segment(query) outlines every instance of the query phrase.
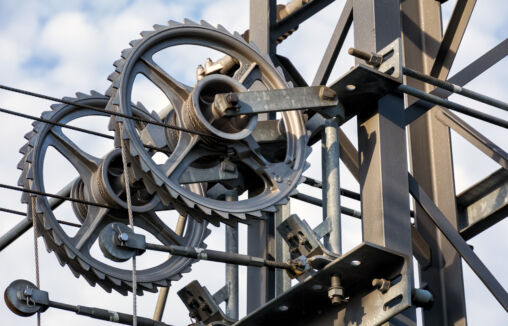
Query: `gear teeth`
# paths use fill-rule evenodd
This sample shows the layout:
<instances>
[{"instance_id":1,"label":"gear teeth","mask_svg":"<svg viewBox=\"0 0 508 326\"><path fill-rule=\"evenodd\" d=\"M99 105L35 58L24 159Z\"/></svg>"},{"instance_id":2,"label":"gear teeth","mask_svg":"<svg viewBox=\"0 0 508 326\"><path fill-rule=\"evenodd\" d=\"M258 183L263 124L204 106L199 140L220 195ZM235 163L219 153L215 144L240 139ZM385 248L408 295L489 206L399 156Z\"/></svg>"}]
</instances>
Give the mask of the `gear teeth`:
<instances>
[{"instance_id":1,"label":"gear teeth","mask_svg":"<svg viewBox=\"0 0 508 326\"><path fill-rule=\"evenodd\" d=\"M136 107L139 109L145 111L143 112L148 112L147 108L140 102L139 101L136 103ZM157 114L157 118L159 118L158 116Z\"/></svg>"},{"instance_id":2,"label":"gear teeth","mask_svg":"<svg viewBox=\"0 0 508 326\"><path fill-rule=\"evenodd\" d=\"M130 43L129 43L133 48L139 45L143 40L144 39L138 39L130 41Z\"/></svg>"},{"instance_id":3,"label":"gear teeth","mask_svg":"<svg viewBox=\"0 0 508 326\"><path fill-rule=\"evenodd\" d=\"M88 264L78 257L77 259L76 257L76 259L78 263L81 267L83 270L88 271L90 270L90 265Z\"/></svg>"},{"instance_id":4,"label":"gear teeth","mask_svg":"<svg viewBox=\"0 0 508 326\"><path fill-rule=\"evenodd\" d=\"M263 216L262 212L258 211L250 211L252 212L248 212L247 214L257 218L262 218Z\"/></svg>"},{"instance_id":5,"label":"gear teeth","mask_svg":"<svg viewBox=\"0 0 508 326\"><path fill-rule=\"evenodd\" d=\"M28 144L25 144L20 148L19 153L24 154L22 155L26 154L29 149ZM20 163L23 162L24 162L24 160L23 158L20 162Z\"/></svg>"},{"instance_id":6,"label":"gear teeth","mask_svg":"<svg viewBox=\"0 0 508 326\"><path fill-rule=\"evenodd\" d=\"M78 99L87 98L90 96L86 94L81 92L76 92L76 94L75 92L76 96Z\"/></svg>"},{"instance_id":7,"label":"gear teeth","mask_svg":"<svg viewBox=\"0 0 508 326\"><path fill-rule=\"evenodd\" d=\"M244 213L234 213L233 211L232 215L238 219L243 221L246 220L246 214Z\"/></svg>"},{"instance_id":8,"label":"gear teeth","mask_svg":"<svg viewBox=\"0 0 508 326\"><path fill-rule=\"evenodd\" d=\"M67 246L63 246L65 253L69 259L73 260L77 257L76 256Z\"/></svg>"},{"instance_id":9,"label":"gear teeth","mask_svg":"<svg viewBox=\"0 0 508 326\"><path fill-rule=\"evenodd\" d=\"M199 26L199 24L187 18L184 18L184 24L187 25Z\"/></svg>"},{"instance_id":10,"label":"gear teeth","mask_svg":"<svg viewBox=\"0 0 508 326\"><path fill-rule=\"evenodd\" d=\"M171 196L171 197L175 199L178 198L179 194L178 192L173 189L168 185L166 185L166 188Z\"/></svg>"},{"instance_id":11,"label":"gear teeth","mask_svg":"<svg viewBox=\"0 0 508 326\"><path fill-rule=\"evenodd\" d=\"M295 188L290 194L290 196L293 196L299 194L299 191Z\"/></svg>"},{"instance_id":12,"label":"gear teeth","mask_svg":"<svg viewBox=\"0 0 508 326\"><path fill-rule=\"evenodd\" d=\"M91 90L90 92L90 96L93 97L100 97L104 98L106 97L102 94L94 90Z\"/></svg>"},{"instance_id":13,"label":"gear teeth","mask_svg":"<svg viewBox=\"0 0 508 326\"><path fill-rule=\"evenodd\" d=\"M212 210L209 208L203 205L197 204L198 209L200 209L203 213L207 215L211 215L212 214Z\"/></svg>"},{"instance_id":14,"label":"gear teeth","mask_svg":"<svg viewBox=\"0 0 508 326\"><path fill-rule=\"evenodd\" d=\"M115 71L113 72L109 75L108 75L107 79L112 82L116 80L119 76L120 74L117 72Z\"/></svg>"},{"instance_id":15,"label":"gear teeth","mask_svg":"<svg viewBox=\"0 0 508 326\"><path fill-rule=\"evenodd\" d=\"M139 34L144 38L148 37L156 32L153 31L153 30L149 30L151 31L143 31Z\"/></svg>"},{"instance_id":16,"label":"gear teeth","mask_svg":"<svg viewBox=\"0 0 508 326\"><path fill-rule=\"evenodd\" d=\"M58 235L56 234L54 230L51 231L51 232L54 243L59 247L60 247L64 244L63 243L60 239Z\"/></svg>"},{"instance_id":17,"label":"gear teeth","mask_svg":"<svg viewBox=\"0 0 508 326\"><path fill-rule=\"evenodd\" d=\"M75 277L78 278L80 277L80 273L78 272L77 271L71 264L67 264L67 265ZM65 249L65 246L64 247Z\"/></svg>"},{"instance_id":18,"label":"gear teeth","mask_svg":"<svg viewBox=\"0 0 508 326\"><path fill-rule=\"evenodd\" d=\"M65 260L64 262L59 254L57 254L55 255L59 263L62 267L64 267L66 263L65 264Z\"/></svg>"},{"instance_id":19,"label":"gear teeth","mask_svg":"<svg viewBox=\"0 0 508 326\"><path fill-rule=\"evenodd\" d=\"M50 105L50 107L51 109L57 111L55 110L59 110L65 106L65 104L57 103L55 104Z\"/></svg>"},{"instance_id":20,"label":"gear teeth","mask_svg":"<svg viewBox=\"0 0 508 326\"><path fill-rule=\"evenodd\" d=\"M167 26L158 24L154 24L156 25L153 25L154 30L158 32L163 30L167 28Z\"/></svg>"},{"instance_id":21,"label":"gear teeth","mask_svg":"<svg viewBox=\"0 0 508 326\"><path fill-rule=\"evenodd\" d=\"M132 48L126 48L121 51L121 57L124 59L128 59L130 55L131 51L132 53Z\"/></svg>"},{"instance_id":22,"label":"gear teeth","mask_svg":"<svg viewBox=\"0 0 508 326\"><path fill-rule=\"evenodd\" d=\"M116 278L106 275L106 279L113 283L116 287L120 287L122 284L122 282Z\"/></svg>"},{"instance_id":23,"label":"gear teeth","mask_svg":"<svg viewBox=\"0 0 508 326\"><path fill-rule=\"evenodd\" d=\"M116 61L115 60L114 66L116 67L115 71L117 72L121 72L123 69L125 64L125 60L124 59L120 59Z\"/></svg>"},{"instance_id":24,"label":"gear teeth","mask_svg":"<svg viewBox=\"0 0 508 326\"><path fill-rule=\"evenodd\" d=\"M214 26L209 23L208 22L204 20L200 20L200 24L205 27L214 29Z\"/></svg>"},{"instance_id":25,"label":"gear teeth","mask_svg":"<svg viewBox=\"0 0 508 326\"><path fill-rule=\"evenodd\" d=\"M271 206L264 208L263 211L270 213L274 213L278 211L278 208L275 206Z\"/></svg>"},{"instance_id":26,"label":"gear teeth","mask_svg":"<svg viewBox=\"0 0 508 326\"><path fill-rule=\"evenodd\" d=\"M87 282L90 286L95 287L96 283L97 282L95 282L86 274L81 274L83 277Z\"/></svg>"},{"instance_id":27,"label":"gear teeth","mask_svg":"<svg viewBox=\"0 0 508 326\"><path fill-rule=\"evenodd\" d=\"M217 26L217 30L218 30L226 34L231 35L231 34L223 25L219 24Z\"/></svg>"},{"instance_id":28,"label":"gear teeth","mask_svg":"<svg viewBox=\"0 0 508 326\"><path fill-rule=\"evenodd\" d=\"M108 286L101 282L98 282L97 284L108 293L111 293L112 292L112 288L109 286ZM121 294L123 294L122 292ZM126 295L125 293L124 295Z\"/></svg>"},{"instance_id":29,"label":"gear teeth","mask_svg":"<svg viewBox=\"0 0 508 326\"><path fill-rule=\"evenodd\" d=\"M25 134L24 137L27 141L28 140L32 139L35 134L35 133L32 129L31 131Z\"/></svg>"},{"instance_id":30,"label":"gear teeth","mask_svg":"<svg viewBox=\"0 0 508 326\"><path fill-rule=\"evenodd\" d=\"M215 213L222 217L223 219L228 220L230 219L230 214L227 212L223 211L215 210ZM208 215L210 215L209 213Z\"/></svg>"},{"instance_id":31,"label":"gear teeth","mask_svg":"<svg viewBox=\"0 0 508 326\"><path fill-rule=\"evenodd\" d=\"M33 151L29 151L25 156L25 162L30 163L34 162L33 161Z\"/></svg>"},{"instance_id":32,"label":"gear teeth","mask_svg":"<svg viewBox=\"0 0 508 326\"><path fill-rule=\"evenodd\" d=\"M176 282L183 278L181 274L175 274L169 279L172 281ZM186 273L190 272L190 265L189 267L183 270L182 269L182 273ZM172 284L170 282L166 282L168 287L169 286ZM196 261L195 259L194 261Z\"/></svg>"},{"instance_id":33,"label":"gear teeth","mask_svg":"<svg viewBox=\"0 0 508 326\"><path fill-rule=\"evenodd\" d=\"M185 197L186 196L181 196L181 200L184 202L187 207L191 208L191 209L195 207L195 202Z\"/></svg>"},{"instance_id":34,"label":"gear teeth","mask_svg":"<svg viewBox=\"0 0 508 326\"><path fill-rule=\"evenodd\" d=\"M106 91L106 93L105 91L106 96L110 97L114 95L117 90L111 85L110 86ZM112 110L107 107L106 110L109 111L115 111L117 110Z\"/></svg>"},{"instance_id":35,"label":"gear teeth","mask_svg":"<svg viewBox=\"0 0 508 326\"><path fill-rule=\"evenodd\" d=\"M152 283L142 282L138 283L139 284L137 285L144 289L145 290L149 292L156 292L156 289Z\"/></svg>"},{"instance_id":36,"label":"gear teeth","mask_svg":"<svg viewBox=\"0 0 508 326\"><path fill-rule=\"evenodd\" d=\"M91 270L95 276L101 280L105 280L106 279L106 275L100 271L95 268L92 267Z\"/></svg>"},{"instance_id":37,"label":"gear teeth","mask_svg":"<svg viewBox=\"0 0 508 326\"><path fill-rule=\"evenodd\" d=\"M171 27L175 27L183 25L182 23L172 20L169 20L168 22L168 26Z\"/></svg>"}]
</instances>

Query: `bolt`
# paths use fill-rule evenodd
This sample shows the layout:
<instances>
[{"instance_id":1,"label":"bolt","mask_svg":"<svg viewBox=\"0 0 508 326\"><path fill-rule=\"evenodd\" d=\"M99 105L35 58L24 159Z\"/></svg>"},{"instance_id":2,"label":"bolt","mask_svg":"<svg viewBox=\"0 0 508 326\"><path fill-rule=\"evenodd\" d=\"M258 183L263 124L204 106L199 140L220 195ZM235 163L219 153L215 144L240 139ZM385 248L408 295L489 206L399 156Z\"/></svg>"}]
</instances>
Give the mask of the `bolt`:
<instances>
[{"instance_id":1,"label":"bolt","mask_svg":"<svg viewBox=\"0 0 508 326\"><path fill-rule=\"evenodd\" d=\"M278 175L275 175L274 179L277 183L281 183L282 182L282 178Z\"/></svg>"},{"instance_id":2,"label":"bolt","mask_svg":"<svg viewBox=\"0 0 508 326\"><path fill-rule=\"evenodd\" d=\"M119 234L118 237L119 241L124 242L128 241L129 238L127 233L123 232Z\"/></svg>"},{"instance_id":3,"label":"bolt","mask_svg":"<svg viewBox=\"0 0 508 326\"><path fill-rule=\"evenodd\" d=\"M321 100L335 100L337 95L332 89L324 86L319 89L319 96Z\"/></svg>"},{"instance_id":4,"label":"bolt","mask_svg":"<svg viewBox=\"0 0 508 326\"><path fill-rule=\"evenodd\" d=\"M229 93L226 97L226 102L230 105L234 107L236 107L237 106L239 101L238 96L237 94L233 93Z\"/></svg>"},{"instance_id":5,"label":"bolt","mask_svg":"<svg viewBox=\"0 0 508 326\"><path fill-rule=\"evenodd\" d=\"M388 280L381 278L376 278L372 280L372 286L376 287L382 293L386 293L390 287L391 286L391 282Z\"/></svg>"},{"instance_id":6,"label":"bolt","mask_svg":"<svg viewBox=\"0 0 508 326\"><path fill-rule=\"evenodd\" d=\"M375 67L379 67L383 61L383 60L382 56L378 55L379 54L373 53L369 54L369 53L354 48L350 48L348 51L349 54L361 59L365 60L367 63Z\"/></svg>"},{"instance_id":7,"label":"bolt","mask_svg":"<svg viewBox=\"0 0 508 326\"><path fill-rule=\"evenodd\" d=\"M338 275L332 275L331 278L331 285L328 291L328 296L331 300L332 305L338 305L346 301L344 295L344 289L341 285L340 279Z\"/></svg>"}]
</instances>

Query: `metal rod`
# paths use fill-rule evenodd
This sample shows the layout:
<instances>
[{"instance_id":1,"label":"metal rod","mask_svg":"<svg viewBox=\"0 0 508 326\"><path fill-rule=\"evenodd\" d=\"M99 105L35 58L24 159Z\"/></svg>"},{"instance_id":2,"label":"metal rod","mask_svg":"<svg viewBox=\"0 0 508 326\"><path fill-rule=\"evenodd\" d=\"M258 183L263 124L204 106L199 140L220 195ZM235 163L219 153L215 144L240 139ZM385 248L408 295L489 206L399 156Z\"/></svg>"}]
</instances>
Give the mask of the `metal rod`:
<instances>
[{"instance_id":1,"label":"metal rod","mask_svg":"<svg viewBox=\"0 0 508 326\"><path fill-rule=\"evenodd\" d=\"M342 253L341 242L341 225L340 202L340 182L339 159L339 146L338 131L339 125L336 119L327 119L323 130L322 141L322 178L323 182L322 186L323 202L323 219L330 219L331 225L330 233L324 237L324 244L330 250L338 254Z\"/></svg>"},{"instance_id":2,"label":"metal rod","mask_svg":"<svg viewBox=\"0 0 508 326\"><path fill-rule=\"evenodd\" d=\"M356 192L347 189L341 188L340 189L340 194L345 197L357 200L361 200L360 194ZM303 183L316 188L322 189L322 182L318 180L309 177L305 177L305 179Z\"/></svg>"},{"instance_id":3,"label":"metal rod","mask_svg":"<svg viewBox=\"0 0 508 326\"><path fill-rule=\"evenodd\" d=\"M200 248L171 245L166 246L157 244L146 243L146 249L165 252L169 252L172 255L204 260L247 266L260 267L267 267L291 270L292 268L290 264L247 255L231 253Z\"/></svg>"},{"instance_id":4,"label":"metal rod","mask_svg":"<svg viewBox=\"0 0 508 326\"><path fill-rule=\"evenodd\" d=\"M24 90L19 89L0 84L0 89L2 89L30 96L39 98L70 105L91 110L125 118L129 119L159 126L166 128L208 137L212 137L215 138L215 136L204 133L198 131L172 125L168 125L164 123L154 120L146 119L125 114L118 112L114 112L88 105L78 103L41 94Z\"/></svg>"},{"instance_id":5,"label":"metal rod","mask_svg":"<svg viewBox=\"0 0 508 326\"><path fill-rule=\"evenodd\" d=\"M48 306L54 308L74 312L79 315L90 317L96 319L108 321L115 323L128 325L132 325L133 315L109 310L94 307L90 307L78 305L76 306L68 304L58 302L50 300ZM138 325L141 326L170 326L170 325L144 317L137 317Z\"/></svg>"},{"instance_id":6,"label":"metal rod","mask_svg":"<svg viewBox=\"0 0 508 326\"><path fill-rule=\"evenodd\" d=\"M91 201L82 200L65 196L64 196L57 194L52 194L35 190L28 189L21 187L12 186L4 184L0 184L0 188L3 188L22 192L44 196L60 199L62 201L66 201L66 200L79 203L100 207L111 209L116 209L115 207L98 203L90 202Z\"/></svg>"},{"instance_id":7,"label":"metal rod","mask_svg":"<svg viewBox=\"0 0 508 326\"><path fill-rule=\"evenodd\" d=\"M406 67L403 67L403 73L406 75L424 82L444 89L467 97L498 108L508 111L508 103L492 98L449 82L441 80L431 76L426 75Z\"/></svg>"},{"instance_id":8,"label":"metal rod","mask_svg":"<svg viewBox=\"0 0 508 326\"><path fill-rule=\"evenodd\" d=\"M10 230L0 237L0 251L1 251L10 244L21 236L33 226L32 218L25 213L8 209L1 208L0 210L6 212L19 215L23 215L27 217L22 220L17 224ZM69 196L71 189L72 185L74 182L73 180L57 193L59 197L65 197ZM56 208L64 201L59 198L51 198L49 201L49 203L52 210ZM64 224L75 226L74 223L62 221L58 220L59 223Z\"/></svg>"},{"instance_id":9,"label":"metal rod","mask_svg":"<svg viewBox=\"0 0 508 326\"><path fill-rule=\"evenodd\" d=\"M226 284L229 290L229 295L226 301L226 314L233 319L239 319L239 266L235 264L226 264L226 273L225 271ZM239 247L238 234L238 226L232 226L226 225L225 240L226 251L230 253L238 254ZM238 197L236 189L226 193L226 201L237 201Z\"/></svg>"},{"instance_id":10,"label":"metal rod","mask_svg":"<svg viewBox=\"0 0 508 326\"><path fill-rule=\"evenodd\" d=\"M0 108L0 112L12 115L31 120L33 120L69 129L108 139L114 140L114 136L86 129L65 124L34 116L10 110L4 108ZM164 149L153 146L147 144L143 144L144 148L152 149L168 153L172 153L168 150Z\"/></svg>"},{"instance_id":11,"label":"metal rod","mask_svg":"<svg viewBox=\"0 0 508 326\"><path fill-rule=\"evenodd\" d=\"M431 94L429 94L406 85L400 85L396 88L402 92L417 97L421 99L450 109L479 119L496 125L504 128L508 128L508 121L480 112L459 104L447 100Z\"/></svg>"},{"instance_id":12,"label":"metal rod","mask_svg":"<svg viewBox=\"0 0 508 326\"><path fill-rule=\"evenodd\" d=\"M321 207L323 206L323 202L321 199L310 196L305 194L299 193L298 194L292 195L291 194L291 198L292 198L306 202L310 204L315 205ZM350 208L344 207L340 207L340 210L343 214L357 218L361 218L361 212Z\"/></svg>"}]
</instances>

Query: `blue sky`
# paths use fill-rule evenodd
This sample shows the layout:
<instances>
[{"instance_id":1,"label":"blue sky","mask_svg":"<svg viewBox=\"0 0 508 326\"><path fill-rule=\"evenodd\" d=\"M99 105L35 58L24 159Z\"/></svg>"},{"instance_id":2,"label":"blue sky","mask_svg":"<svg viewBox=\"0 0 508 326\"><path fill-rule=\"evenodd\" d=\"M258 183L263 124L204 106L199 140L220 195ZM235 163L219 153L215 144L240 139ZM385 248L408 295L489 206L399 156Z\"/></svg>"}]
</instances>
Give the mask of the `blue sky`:
<instances>
[{"instance_id":1,"label":"blue sky","mask_svg":"<svg viewBox=\"0 0 508 326\"><path fill-rule=\"evenodd\" d=\"M28 0L21 1L3 0L0 4L0 45L0 83L58 97L73 96L76 91L87 92L92 89L103 92L109 87L106 77L114 70L112 64L132 39L139 38L139 32L150 29L153 24L163 24L170 19L180 21L187 17L197 21L204 19L215 25L222 24L231 31L242 32L248 28L248 0L190 1L134 0L128 1L92 1ZM61 268L53 254L47 254L40 239L42 287L50 291L51 300L101 307L130 313L131 297L105 293L100 287L92 288L81 278L76 280L68 268ZM503 0L478 1L451 74L456 72L507 37L508 25L508 2ZM279 47L278 52L289 57L304 77L311 80L330 36L343 3L338 0L320 13L315 19L302 25L298 31ZM2 114L0 132L3 157L0 161L0 182L15 185L20 173L15 167L21 156L17 151L26 141L22 136L31 130L31 122ZM500 167L453 133L455 171L457 194ZM479 256L504 286L508 287L507 233L508 225L506 219L490 230L470 241ZM506 314L464 263L469 325L506 325ZM224 268L221 264L201 262L193 266L193 271L172 287L164 321L178 325L188 325L189 319L175 291L196 278L213 292L223 286ZM10 247L0 253L0 291L16 278L34 279L32 234L29 232ZM505 59L467 86L472 89L507 102L508 60ZM0 90L0 107L35 115L49 109L49 102ZM175 76L185 81L193 78L196 66L206 58L197 53L177 56L162 64L175 70ZM43 325L71 323L77 326L90 324L90 320L70 313L49 309L43 316ZM467 117L463 118L507 151L507 131ZM348 250L361 241L359 221L344 217L344 249ZM0 302L0 319L4 325L34 325L35 319L15 316ZM0 206L21 210L27 209L20 202L18 193L0 189ZM306 218L314 227L320 220L310 216L320 215L313 207L294 201L291 210ZM157 296L147 294L139 299L139 315L151 317ZM453 100L507 119L507 113L453 95ZM353 65L353 59L342 52L330 80L338 77ZM212 228L212 234L207 241L210 248L224 249L224 228ZM317 146L309 159L312 165L307 175L320 179L320 151ZM343 187L358 191L358 184L341 164L341 180ZM7 230L20 220L17 216L0 213L0 230ZM106 151L111 144L98 142L84 137L83 141ZM355 143L356 139L354 120L343 127ZM447 21L455 1L449 1L444 5L443 18ZM146 100L154 106L160 106L163 100L156 96ZM343 199L346 206L359 209L358 203ZM301 187L301 191L318 196L317 190ZM83 127L98 129L105 127L90 122ZM243 225L240 229L240 239L246 239L246 229ZM245 269L241 268L241 284L245 284ZM246 252L246 242L241 241L240 250ZM348 37L344 49L352 45L352 39ZM54 175L53 184L57 186L60 175ZM110 325L105 322L94 321L94 325ZM60 171L60 162L54 162L56 171ZM140 84L141 93L146 85Z\"/></svg>"}]
</instances>

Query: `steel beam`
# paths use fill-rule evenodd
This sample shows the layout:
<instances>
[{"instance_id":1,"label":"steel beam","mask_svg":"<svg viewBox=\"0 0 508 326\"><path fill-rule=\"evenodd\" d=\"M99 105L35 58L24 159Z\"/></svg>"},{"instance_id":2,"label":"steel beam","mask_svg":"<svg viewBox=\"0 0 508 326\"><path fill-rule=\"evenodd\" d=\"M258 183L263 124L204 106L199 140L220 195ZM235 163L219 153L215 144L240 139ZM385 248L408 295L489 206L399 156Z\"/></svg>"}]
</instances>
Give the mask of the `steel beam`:
<instances>
[{"instance_id":1,"label":"steel beam","mask_svg":"<svg viewBox=\"0 0 508 326\"><path fill-rule=\"evenodd\" d=\"M471 81L493 66L508 55L508 39L505 39L493 48L476 60L447 80L459 86L463 86ZM406 124L410 124L435 106L422 100L420 100L410 105L406 110ZM441 89L434 89L429 93L445 98L452 94L452 92Z\"/></svg>"},{"instance_id":2,"label":"steel beam","mask_svg":"<svg viewBox=\"0 0 508 326\"><path fill-rule=\"evenodd\" d=\"M506 311L508 311L508 294L489 270L481 261L471 248L459 234L456 229L449 221L432 200L425 192L412 175L408 174L409 189L411 194L426 212L428 217L436 226L460 255L467 263Z\"/></svg>"},{"instance_id":3,"label":"steel beam","mask_svg":"<svg viewBox=\"0 0 508 326\"><path fill-rule=\"evenodd\" d=\"M508 170L501 168L473 186L457 196L457 204L459 212L459 227L461 236L466 240L470 239L508 216Z\"/></svg>"},{"instance_id":4,"label":"steel beam","mask_svg":"<svg viewBox=\"0 0 508 326\"><path fill-rule=\"evenodd\" d=\"M338 21L321 62L312 83L313 86L322 85L326 85L329 77L332 71L338 56L353 20L352 7L353 0L347 0L344 6Z\"/></svg>"},{"instance_id":5,"label":"steel beam","mask_svg":"<svg viewBox=\"0 0 508 326\"><path fill-rule=\"evenodd\" d=\"M362 223L363 239L398 251L410 257L412 256L410 213L408 198L407 169L407 158L405 124L403 117L404 105L402 99L392 95L386 95L377 102L363 108L358 115L359 175L361 191L363 219ZM369 52L377 52L401 36L400 0L358 0L353 3L354 35L354 47ZM410 308L401 316L392 322L408 325L416 324L416 314L414 308ZM412 264L407 264L402 276L408 287L412 287L413 281ZM357 59L357 63L363 62Z\"/></svg>"},{"instance_id":6,"label":"steel beam","mask_svg":"<svg viewBox=\"0 0 508 326\"><path fill-rule=\"evenodd\" d=\"M430 220L422 207L415 204L415 227L429 246L431 258L429 264L419 264L420 282L434 294L434 304L429 308L423 310L423 324L427 326L434 325L465 326L467 322L461 261L454 248L445 240L443 235ZM452 225L457 226L457 214L455 204L455 196L450 133L448 128L436 120L434 114L439 112L440 108L436 108L412 123L409 129L411 165L415 177L449 219ZM440 2L419 0L402 3L403 21L403 41L405 45L405 66L424 74L429 74L440 47L439 41L442 35ZM433 86L412 78L406 78L406 84L427 93L431 91ZM408 105L419 99L407 97Z\"/></svg>"},{"instance_id":7,"label":"steel beam","mask_svg":"<svg viewBox=\"0 0 508 326\"><path fill-rule=\"evenodd\" d=\"M239 319L239 266L232 264L226 264L226 270L225 277L229 295L226 301L226 314L231 318L236 320ZM233 226L225 225L225 248L227 252L238 254L239 250L238 231L238 226ZM226 201L237 201L238 199L237 191L231 191L230 193L226 193Z\"/></svg>"},{"instance_id":8,"label":"steel beam","mask_svg":"<svg viewBox=\"0 0 508 326\"><path fill-rule=\"evenodd\" d=\"M299 25L333 2L335 0L313 0L305 4L301 0L303 6L298 9L286 17L279 21L271 25L271 34L273 39L275 40L280 37L292 30L296 29Z\"/></svg>"},{"instance_id":9,"label":"steel beam","mask_svg":"<svg viewBox=\"0 0 508 326\"><path fill-rule=\"evenodd\" d=\"M249 39L256 44L260 51L269 55L275 55L276 43L270 31L271 26L276 22L276 0L250 0L250 6ZM247 267L247 313L251 312L275 296L275 275L274 270L266 267L261 268L251 267ZM273 258L275 254L274 241L275 228L273 216L267 216L267 219L254 221L248 226L248 245L247 249L248 255L269 259ZM275 114L259 114L259 120L266 120L275 118Z\"/></svg>"},{"instance_id":10,"label":"steel beam","mask_svg":"<svg viewBox=\"0 0 508 326\"><path fill-rule=\"evenodd\" d=\"M278 268L275 272L275 297L279 296L286 291L291 288L291 280L287 272ZM275 232L275 255L274 260L279 261L286 262L290 260L290 255L289 248L287 244L281 236L279 232ZM278 211L274 214L275 222L275 227L276 227L290 216L290 203L280 206Z\"/></svg>"},{"instance_id":11,"label":"steel beam","mask_svg":"<svg viewBox=\"0 0 508 326\"><path fill-rule=\"evenodd\" d=\"M459 47L476 3L476 0L458 0L455 7L436 55L430 74L432 76L444 80L446 79ZM440 15L436 17L440 19Z\"/></svg>"}]
</instances>

